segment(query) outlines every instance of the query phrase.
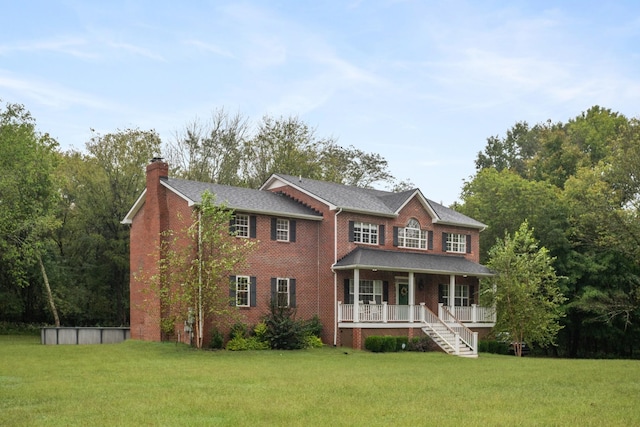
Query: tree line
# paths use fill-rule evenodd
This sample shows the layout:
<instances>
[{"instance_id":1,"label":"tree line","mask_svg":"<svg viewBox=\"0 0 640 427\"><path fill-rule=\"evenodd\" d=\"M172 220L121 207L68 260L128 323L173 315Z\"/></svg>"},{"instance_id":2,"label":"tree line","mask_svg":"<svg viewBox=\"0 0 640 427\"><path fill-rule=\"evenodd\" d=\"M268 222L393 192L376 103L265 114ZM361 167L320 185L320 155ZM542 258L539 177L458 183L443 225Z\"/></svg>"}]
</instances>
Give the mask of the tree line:
<instances>
[{"instance_id":1,"label":"tree line","mask_svg":"<svg viewBox=\"0 0 640 427\"><path fill-rule=\"evenodd\" d=\"M570 357L637 357L640 349L640 127L640 121L595 105L566 123L549 121L531 126L526 122L518 122L502 136L488 137L485 149L476 156L476 174L464 183L458 210L487 224L488 228L481 235L481 262L490 262L489 252L498 239L517 232L523 222L527 222L535 237L551 256L561 292L566 300L561 305L562 314L556 346L550 348L554 353Z\"/></svg>"},{"instance_id":2,"label":"tree line","mask_svg":"<svg viewBox=\"0 0 640 427\"><path fill-rule=\"evenodd\" d=\"M257 188L274 172L366 187L385 186L392 191L410 188L412 183L394 178L383 156L340 145L334 137L318 137L313 128L296 117L264 117L255 124L244 117L217 110L208 119L189 122L168 141L162 141L154 130L125 129L102 135L94 132L83 151L61 149L58 141L38 129L35 120L23 105L7 103L0 108L0 321L99 326L127 325L129 318L129 227L120 223L145 186L145 168L152 157L165 157L172 168L172 177ZM517 123L502 136L490 136L476 159L476 174L463 184L461 202L452 207L489 225L481 235L481 262L491 266L501 264L496 254L533 238L549 254L561 295L551 295L540 286L535 291L538 298L558 301L561 314L558 335L549 351L567 357L636 357L640 339L640 224L638 213L640 198L640 121L595 105L568 122Z\"/></svg>"},{"instance_id":3,"label":"tree line","mask_svg":"<svg viewBox=\"0 0 640 427\"><path fill-rule=\"evenodd\" d=\"M23 105L8 103L0 107L0 321L81 326L112 326L127 325L129 321L129 229L120 222L145 188L145 167L153 157L164 157L171 164L173 177L223 184L257 188L274 172L368 187L384 184L390 188L404 188L411 183L397 181L390 173L387 161L379 155L339 145L334 138L319 138L312 127L296 117L264 117L254 125L243 116L229 114L222 109L215 111L209 120L195 120L176 132L172 140L163 142L155 130L124 129L105 134L93 133L84 150L62 150L58 141L37 128L35 119Z\"/></svg>"}]
</instances>

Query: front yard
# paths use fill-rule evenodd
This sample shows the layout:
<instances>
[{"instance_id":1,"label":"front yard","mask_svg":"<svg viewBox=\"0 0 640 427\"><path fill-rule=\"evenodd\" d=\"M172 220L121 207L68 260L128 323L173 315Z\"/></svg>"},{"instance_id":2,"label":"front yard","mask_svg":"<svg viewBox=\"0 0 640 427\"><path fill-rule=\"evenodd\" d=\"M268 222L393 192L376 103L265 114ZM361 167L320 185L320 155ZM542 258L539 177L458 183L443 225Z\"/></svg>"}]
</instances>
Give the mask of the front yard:
<instances>
[{"instance_id":1,"label":"front yard","mask_svg":"<svg viewBox=\"0 0 640 427\"><path fill-rule=\"evenodd\" d=\"M217 352L195 351L181 345L127 341L121 344L42 346L37 337L0 336L0 425L116 425L120 426L155 425L334 425L465 425L469 426L506 425L640 425L640 407L636 404L640 393L640 361L616 360L574 360L527 358L481 354L478 359L466 359L438 353L373 353L340 348L327 348L301 351Z\"/></svg>"}]
</instances>

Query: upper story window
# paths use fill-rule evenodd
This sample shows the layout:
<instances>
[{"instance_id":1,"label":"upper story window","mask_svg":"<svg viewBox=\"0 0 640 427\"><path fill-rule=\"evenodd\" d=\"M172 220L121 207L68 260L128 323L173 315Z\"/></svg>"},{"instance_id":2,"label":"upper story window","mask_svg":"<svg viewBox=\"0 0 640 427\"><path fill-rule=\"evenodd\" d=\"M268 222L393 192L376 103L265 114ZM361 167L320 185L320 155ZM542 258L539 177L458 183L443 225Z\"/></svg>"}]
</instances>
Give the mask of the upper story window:
<instances>
[{"instance_id":1,"label":"upper story window","mask_svg":"<svg viewBox=\"0 0 640 427\"><path fill-rule=\"evenodd\" d=\"M235 213L231 221L230 228L230 232L239 237L250 238L256 238L256 216L245 214Z\"/></svg>"},{"instance_id":2,"label":"upper story window","mask_svg":"<svg viewBox=\"0 0 640 427\"><path fill-rule=\"evenodd\" d=\"M428 230L421 230L419 222L414 217L408 222L406 227L398 229L398 246L400 247L424 249L427 249L427 242L429 235ZM429 246L431 246L431 242L429 242Z\"/></svg>"},{"instance_id":3,"label":"upper story window","mask_svg":"<svg viewBox=\"0 0 640 427\"><path fill-rule=\"evenodd\" d=\"M378 225L369 223L359 222L353 222L353 241L359 243L373 244L376 245L378 244Z\"/></svg>"},{"instance_id":4,"label":"upper story window","mask_svg":"<svg viewBox=\"0 0 640 427\"><path fill-rule=\"evenodd\" d=\"M463 253L467 253L467 240L468 238L466 234L448 233L446 235L446 252Z\"/></svg>"},{"instance_id":5,"label":"upper story window","mask_svg":"<svg viewBox=\"0 0 640 427\"><path fill-rule=\"evenodd\" d=\"M287 219L279 218L272 218L271 223L271 240L279 241L284 242L296 242L296 221Z\"/></svg>"},{"instance_id":6,"label":"upper story window","mask_svg":"<svg viewBox=\"0 0 640 427\"><path fill-rule=\"evenodd\" d=\"M276 240L281 241L289 241L289 220L283 219L277 219L276 228Z\"/></svg>"},{"instance_id":7,"label":"upper story window","mask_svg":"<svg viewBox=\"0 0 640 427\"><path fill-rule=\"evenodd\" d=\"M236 214L235 217L235 224L234 222L235 228L236 236L243 237L249 237L249 215L243 214Z\"/></svg>"}]
</instances>

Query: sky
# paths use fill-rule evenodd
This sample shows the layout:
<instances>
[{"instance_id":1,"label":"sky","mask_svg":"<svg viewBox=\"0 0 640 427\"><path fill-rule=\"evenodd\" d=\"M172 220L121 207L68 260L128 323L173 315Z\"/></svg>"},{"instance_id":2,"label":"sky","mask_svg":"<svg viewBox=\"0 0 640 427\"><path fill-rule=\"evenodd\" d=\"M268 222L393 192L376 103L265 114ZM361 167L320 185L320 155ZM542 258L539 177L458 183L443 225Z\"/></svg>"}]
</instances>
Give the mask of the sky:
<instances>
[{"instance_id":1,"label":"sky","mask_svg":"<svg viewBox=\"0 0 640 427\"><path fill-rule=\"evenodd\" d=\"M0 0L0 101L25 105L37 122L37 129L57 138L62 150L83 150L94 132L104 134L128 128L157 131L165 143L173 140L190 122L208 120L219 110L242 115L255 125L265 116L280 117L296 116L313 128L318 138L334 137L340 145L382 155L398 181L409 180L428 198L447 205L459 200L462 187L475 173L475 160L489 136L502 136L517 122L567 122L596 104L631 117L640 117L640 1L440 1L436 0L250 1Z\"/></svg>"}]
</instances>

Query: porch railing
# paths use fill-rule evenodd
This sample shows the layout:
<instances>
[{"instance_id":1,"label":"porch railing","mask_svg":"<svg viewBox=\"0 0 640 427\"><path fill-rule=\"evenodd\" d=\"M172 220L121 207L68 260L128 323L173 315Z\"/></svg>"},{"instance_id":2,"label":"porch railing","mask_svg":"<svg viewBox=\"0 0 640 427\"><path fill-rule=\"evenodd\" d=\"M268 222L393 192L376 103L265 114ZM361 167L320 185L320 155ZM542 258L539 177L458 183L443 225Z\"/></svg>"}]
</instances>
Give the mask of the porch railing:
<instances>
[{"instance_id":1,"label":"porch railing","mask_svg":"<svg viewBox=\"0 0 640 427\"><path fill-rule=\"evenodd\" d=\"M472 331L461 323L447 307L442 304L439 304L439 316L456 335L471 348L477 351L478 345L478 333Z\"/></svg>"},{"instance_id":2,"label":"porch railing","mask_svg":"<svg viewBox=\"0 0 640 427\"><path fill-rule=\"evenodd\" d=\"M418 322L423 321L422 316L424 303L417 305L390 305L385 302L381 304L358 304L358 322ZM490 307L484 307L475 305L464 307L453 307L453 311L449 312L456 320L465 323L495 323L495 310ZM338 301L338 322L354 322L354 304L344 304ZM447 315L440 307L444 307L440 303L438 311L438 317L444 321L448 321Z\"/></svg>"}]
</instances>

